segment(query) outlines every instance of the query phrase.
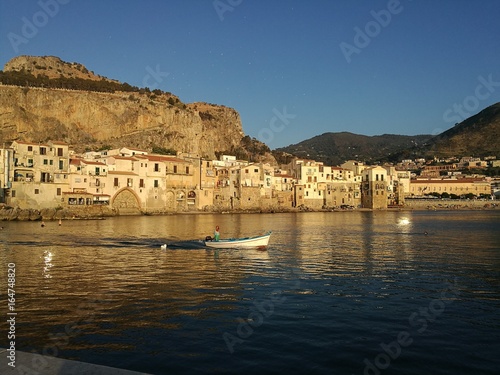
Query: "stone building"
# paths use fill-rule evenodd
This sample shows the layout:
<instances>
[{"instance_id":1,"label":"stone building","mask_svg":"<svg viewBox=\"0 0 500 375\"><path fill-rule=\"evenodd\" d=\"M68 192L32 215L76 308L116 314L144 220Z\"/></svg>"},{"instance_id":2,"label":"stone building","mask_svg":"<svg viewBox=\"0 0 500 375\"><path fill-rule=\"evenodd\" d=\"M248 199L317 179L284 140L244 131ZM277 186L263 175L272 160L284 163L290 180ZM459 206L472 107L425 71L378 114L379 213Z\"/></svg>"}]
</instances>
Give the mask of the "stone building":
<instances>
[{"instance_id":1,"label":"stone building","mask_svg":"<svg viewBox=\"0 0 500 375\"><path fill-rule=\"evenodd\" d=\"M62 193L69 190L69 145L62 142L48 142L48 144L14 141L11 146L13 153L12 163L13 179L10 189L10 195L8 201L10 205L22 208L32 208L36 209L60 207L63 197Z\"/></svg>"},{"instance_id":2,"label":"stone building","mask_svg":"<svg viewBox=\"0 0 500 375\"><path fill-rule=\"evenodd\" d=\"M372 209L386 209L388 201L387 200L387 170L380 166L366 168L363 170L361 187L362 207Z\"/></svg>"}]
</instances>

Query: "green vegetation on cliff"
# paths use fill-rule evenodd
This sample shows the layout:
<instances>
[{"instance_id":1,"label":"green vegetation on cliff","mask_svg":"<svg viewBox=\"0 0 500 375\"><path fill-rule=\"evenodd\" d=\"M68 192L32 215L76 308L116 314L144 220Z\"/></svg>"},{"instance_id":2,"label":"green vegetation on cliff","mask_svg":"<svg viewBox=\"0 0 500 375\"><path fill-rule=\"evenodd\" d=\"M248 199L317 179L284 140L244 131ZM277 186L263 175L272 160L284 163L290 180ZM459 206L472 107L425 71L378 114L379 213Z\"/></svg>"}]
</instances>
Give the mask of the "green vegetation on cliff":
<instances>
[{"instance_id":1,"label":"green vegetation on cliff","mask_svg":"<svg viewBox=\"0 0 500 375\"><path fill-rule=\"evenodd\" d=\"M151 93L155 96L167 95L171 96L171 92L164 92L158 89L152 91L147 87L141 88L125 83L121 83L114 81L107 80L104 78L97 80L61 76L58 78L50 78L46 75L42 74L34 75L24 70L19 71L0 71L0 83L28 88L31 87L52 88L113 93L118 91L122 92L141 93ZM169 103L173 105L180 101L170 97Z\"/></svg>"}]
</instances>

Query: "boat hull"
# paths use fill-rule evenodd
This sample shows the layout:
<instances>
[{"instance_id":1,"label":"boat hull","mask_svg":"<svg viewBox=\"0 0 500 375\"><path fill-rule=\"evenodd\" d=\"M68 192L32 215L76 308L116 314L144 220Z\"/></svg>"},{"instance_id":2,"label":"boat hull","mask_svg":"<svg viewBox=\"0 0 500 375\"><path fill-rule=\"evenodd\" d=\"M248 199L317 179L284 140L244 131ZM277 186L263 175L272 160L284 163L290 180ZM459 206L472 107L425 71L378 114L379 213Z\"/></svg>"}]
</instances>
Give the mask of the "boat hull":
<instances>
[{"instance_id":1,"label":"boat hull","mask_svg":"<svg viewBox=\"0 0 500 375\"><path fill-rule=\"evenodd\" d=\"M205 241L205 247L224 249L225 248L229 249L252 248L264 248L268 245L271 233L265 234L267 235L246 238L232 239L225 239L217 241Z\"/></svg>"}]
</instances>

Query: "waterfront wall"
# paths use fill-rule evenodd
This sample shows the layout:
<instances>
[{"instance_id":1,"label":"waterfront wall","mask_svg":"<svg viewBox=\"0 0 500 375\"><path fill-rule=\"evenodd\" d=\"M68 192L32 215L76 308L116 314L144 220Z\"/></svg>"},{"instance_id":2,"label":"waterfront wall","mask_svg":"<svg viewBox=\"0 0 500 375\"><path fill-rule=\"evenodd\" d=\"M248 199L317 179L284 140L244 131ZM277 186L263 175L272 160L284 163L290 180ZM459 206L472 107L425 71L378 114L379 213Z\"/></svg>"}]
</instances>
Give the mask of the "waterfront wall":
<instances>
[{"instance_id":1,"label":"waterfront wall","mask_svg":"<svg viewBox=\"0 0 500 375\"><path fill-rule=\"evenodd\" d=\"M404 207L405 209L428 210L454 210L461 209L459 210L472 209L490 209L499 208L500 204L500 200L452 200L430 199L406 199Z\"/></svg>"},{"instance_id":2,"label":"waterfront wall","mask_svg":"<svg viewBox=\"0 0 500 375\"><path fill-rule=\"evenodd\" d=\"M123 216L123 214L107 206L97 206L77 207L68 209L66 208L24 209L4 206L0 208L0 221L33 221L46 220L87 219L102 218L116 216ZM261 206L255 206L250 204L231 209L229 205L212 206L208 209L200 211L188 211L191 213L203 213L233 212L237 213L252 212L297 212L322 211L321 207L302 206L298 208L293 208L292 205L291 193L280 195L274 198L260 198ZM448 200L448 201L425 199L407 200L405 205L397 208L403 210L500 210L500 201L480 200ZM148 212L142 213L152 215L171 214L174 212L160 211ZM185 211L175 213L185 213Z\"/></svg>"}]
</instances>

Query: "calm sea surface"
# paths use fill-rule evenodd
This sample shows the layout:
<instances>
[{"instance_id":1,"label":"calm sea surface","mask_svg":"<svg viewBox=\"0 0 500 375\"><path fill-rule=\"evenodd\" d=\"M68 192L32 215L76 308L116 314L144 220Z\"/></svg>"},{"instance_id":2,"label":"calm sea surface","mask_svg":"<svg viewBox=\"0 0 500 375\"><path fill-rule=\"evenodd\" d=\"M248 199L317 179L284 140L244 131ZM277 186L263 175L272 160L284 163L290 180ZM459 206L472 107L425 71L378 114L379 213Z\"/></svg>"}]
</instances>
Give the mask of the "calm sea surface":
<instances>
[{"instance_id":1,"label":"calm sea surface","mask_svg":"<svg viewBox=\"0 0 500 375\"><path fill-rule=\"evenodd\" d=\"M151 217L125 217L102 220L50 222L42 229L39 222L4 222L0 235L0 268L2 279L0 309L5 321L7 310L6 290L8 263L16 263L16 349L154 374L499 374L500 367L500 211L430 212L346 212L283 214L186 215ZM212 235L215 225L220 225L222 238L255 235L271 229L273 234L267 251L251 250L160 249L166 241L190 240ZM0 346L7 346L7 324L1 326Z\"/></svg>"}]
</instances>

